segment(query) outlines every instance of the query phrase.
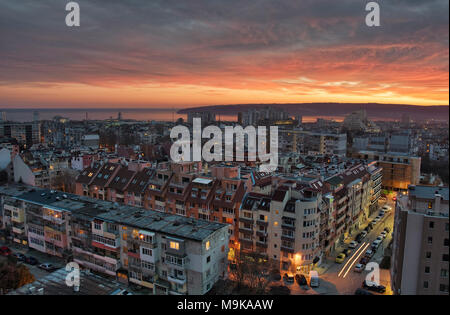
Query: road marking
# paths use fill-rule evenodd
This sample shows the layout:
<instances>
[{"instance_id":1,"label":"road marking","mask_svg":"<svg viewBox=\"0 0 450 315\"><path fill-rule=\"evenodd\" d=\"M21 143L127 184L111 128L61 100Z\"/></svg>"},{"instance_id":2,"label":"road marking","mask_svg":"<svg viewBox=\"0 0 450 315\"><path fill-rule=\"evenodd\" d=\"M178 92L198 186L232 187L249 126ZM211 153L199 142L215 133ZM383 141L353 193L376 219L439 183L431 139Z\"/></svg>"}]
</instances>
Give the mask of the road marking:
<instances>
[{"instance_id":1,"label":"road marking","mask_svg":"<svg viewBox=\"0 0 450 315\"><path fill-rule=\"evenodd\" d=\"M338 275L339 278L341 274L345 269L348 264L352 259L365 245L366 244L370 244L365 242L364 242L353 255L349 258L347 262L341 270Z\"/></svg>"},{"instance_id":2,"label":"road marking","mask_svg":"<svg viewBox=\"0 0 450 315\"><path fill-rule=\"evenodd\" d=\"M360 253L349 267L347 271L344 275L343 278L345 278L353 266L358 260L363 253L370 245L370 243L367 243L367 244L364 249L364 250L360 252Z\"/></svg>"}]
</instances>

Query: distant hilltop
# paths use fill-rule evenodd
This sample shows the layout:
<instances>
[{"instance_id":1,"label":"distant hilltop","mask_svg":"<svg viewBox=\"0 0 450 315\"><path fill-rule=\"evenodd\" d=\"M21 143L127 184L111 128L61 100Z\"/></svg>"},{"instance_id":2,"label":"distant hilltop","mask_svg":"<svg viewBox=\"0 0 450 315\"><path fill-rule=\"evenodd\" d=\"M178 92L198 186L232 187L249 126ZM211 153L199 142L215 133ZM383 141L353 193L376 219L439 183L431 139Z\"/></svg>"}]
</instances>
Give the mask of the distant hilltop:
<instances>
[{"instance_id":1,"label":"distant hilltop","mask_svg":"<svg viewBox=\"0 0 450 315\"><path fill-rule=\"evenodd\" d=\"M430 119L443 120L449 120L449 105L420 106L416 105L396 104L364 103L290 103L288 104L247 104L225 105L220 105L197 107L182 109L177 112L180 114L186 114L190 112L206 111L221 115L236 115L240 112L246 111L250 109L254 109L266 107L273 107L282 109L286 111L291 115L316 116L344 116L354 111L364 109L366 110L368 117L373 118L390 120L395 119L400 120L403 114L409 115L412 120L426 120Z\"/></svg>"}]
</instances>

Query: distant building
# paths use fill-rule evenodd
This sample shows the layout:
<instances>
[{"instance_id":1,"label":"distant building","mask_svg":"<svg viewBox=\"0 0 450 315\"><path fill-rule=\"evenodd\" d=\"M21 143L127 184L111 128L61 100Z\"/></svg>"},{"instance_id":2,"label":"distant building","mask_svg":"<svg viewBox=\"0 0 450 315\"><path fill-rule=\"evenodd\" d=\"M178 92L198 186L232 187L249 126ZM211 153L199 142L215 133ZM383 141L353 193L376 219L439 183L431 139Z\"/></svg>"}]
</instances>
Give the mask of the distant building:
<instances>
[{"instance_id":1,"label":"distant building","mask_svg":"<svg viewBox=\"0 0 450 315\"><path fill-rule=\"evenodd\" d=\"M352 153L354 158L370 161L377 161L379 166L383 169L383 180L382 184L385 189L394 190L407 190L409 185L414 185L419 184L420 180L421 158L416 156L411 156L403 154L383 153L372 151L361 151Z\"/></svg>"},{"instance_id":2,"label":"distant building","mask_svg":"<svg viewBox=\"0 0 450 315\"><path fill-rule=\"evenodd\" d=\"M189 112L188 115L187 120L189 124L193 124L193 119L196 118L200 118L201 120L202 125L206 125L215 123L216 122L216 118L214 113L207 111L203 111L205 112Z\"/></svg>"},{"instance_id":3,"label":"distant building","mask_svg":"<svg viewBox=\"0 0 450 315\"><path fill-rule=\"evenodd\" d=\"M82 145L93 149L98 149L99 147L99 143L100 139L98 134L91 134L87 135L84 135L82 138Z\"/></svg>"},{"instance_id":4,"label":"distant building","mask_svg":"<svg viewBox=\"0 0 450 315\"><path fill-rule=\"evenodd\" d=\"M343 123L344 128L345 128L351 131L369 131L374 132L374 131L378 132L379 131L379 127L373 122L368 119L367 114L365 110L361 110L350 113L344 120Z\"/></svg>"},{"instance_id":5,"label":"distant building","mask_svg":"<svg viewBox=\"0 0 450 315\"><path fill-rule=\"evenodd\" d=\"M392 264L391 269L391 283L394 294L405 295L449 295L449 187L419 186L409 186L407 195L402 195L397 199L394 228Z\"/></svg>"},{"instance_id":6,"label":"distant building","mask_svg":"<svg viewBox=\"0 0 450 315\"><path fill-rule=\"evenodd\" d=\"M0 121L0 137L7 137L16 139L19 145L29 148L33 146L33 144L37 144L41 142L41 138L40 121L34 121L30 123L12 122Z\"/></svg>"}]
</instances>

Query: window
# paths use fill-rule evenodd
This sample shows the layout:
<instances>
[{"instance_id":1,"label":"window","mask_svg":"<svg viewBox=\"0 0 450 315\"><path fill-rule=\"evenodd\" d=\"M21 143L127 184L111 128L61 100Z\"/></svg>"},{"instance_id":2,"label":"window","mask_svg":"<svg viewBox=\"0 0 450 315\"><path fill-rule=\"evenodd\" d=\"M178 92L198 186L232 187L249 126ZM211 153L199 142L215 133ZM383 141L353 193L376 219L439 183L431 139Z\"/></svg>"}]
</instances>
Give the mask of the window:
<instances>
[{"instance_id":1,"label":"window","mask_svg":"<svg viewBox=\"0 0 450 315\"><path fill-rule=\"evenodd\" d=\"M426 252L426 257L427 259L431 259L431 252Z\"/></svg>"},{"instance_id":2,"label":"window","mask_svg":"<svg viewBox=\"0 0 450 315\"><path fill-rule=\"evenodd\" d=\"M211 256L208 256L206 260L206 261L208 264L211 260Z\"/></svg>"},{"instance_id":3,"label":"window","mask_svg":"<svg viewBox=\"0 0 450 315\"><path fill-rule=\"evenodd\" d=\"M449 259L449 254L443 254L442 257L442 261L447 261L448 263Z\"/></svg>"},{"instance_id":4,"label":"window","mask_svg":"<svg viewBox=\"0 0 450 315\"><path fill-rule=\"evenodd\" d=\"M143 255L152 256L152 249L146 248L142 248L142 253Z\"/></svg>"},{"instance_id":5,"label":"window","mask_svg":"<svg viewBox=\"0 0 450 315\"><path fill-rule=\"evenodd\" d=\"M426 266L425 269L425 273L428 273L426 274L430 273L430 267Z\"/></svg>"},{"instance_id":6,"label":"window","mask_svg":"<svg viewBox=\"0 0 450 315\"><path fill-rule=\"evenodd\" d=\"M207 241L205 245L206 250L209 250L210 248L210 241Z\"/></svg>"},{"instance_id":7,"label":"window","mask_svg":"<svg viewBox=\"0 0 450 315\"><path fill-rule=\"evenodd\" d=\"M174 241L170 241L170 245L169 243L171 249L179 250L179 243Z\"/></svg>"},{"instance_id":8,"label":"window","mask_svg":"<svg viewBox=\"0 0 450 315\"><path fill-rule=\"evenodd\" d=\"M435 222L431 221L429 223L429 228L432 229L434 228L434 223Z\"/></svg>"},{"instance_id":9,"label":"window","mask_svg":"<svg viewBox=\"0 0 450 315\"><path fill-rule=\"evenodd\" d=\"M432 237L428 237L428 244L432 244Z\"/></svg>"},{"instance_id":10,"label":"window","mask_svg":"<svg viewBox=\"0 0 450 315\"><path fill-rule=\"evenodd\" d=\"M448 270L446 269L441 269L440 276L443 278L447 278L449 274Z\"/></svg>"},{"instance_id":11,"label":"window","mask_svg":"<svg viewBox=\"0 0 450 315\"><path fill-rule=\"evenodd\" d=\"M449 244L449 239L447 238L445 239L444 240L444 246L447 246L448 248Z\"/></svg>"},{"instance_id":12,"label":"window","mask_svg":"<svg viewBox=\"0 0 450 315\"><path fill-rule=\"evenodd\" d=\"M428 289L429 286L428 281L424 281L424 283L423 287L426 289Z\"/></svg>"},{"instance_id":13,"label":"window","mask_svg":"<svg viewBox=\"0 0 450 315\"><path fill-rule=\"evenodd\" d=\"M440 291L443 292L449 292L449 286L445 284L440 284Z\"/></svg>"},{"instance_id":14,"label":"window","mask_svg":"<svg viewBox=\"0 0 450 315\"><path fill-rule=\"evenodd\" d=\"M94 229L99 230L103 229L102 228L102 224L98 222L94 222Z\"/></svg>"},{"instance_id":15,"label":"window","mask_svg":"<svg viewBox=\"0 0 450 315\"><path fill-rule=\"evenodd\" d=\"M432 204L431 200L429 203L428 201L428 209L432 209L433 204Z\"/></svg>"}]
</instances>

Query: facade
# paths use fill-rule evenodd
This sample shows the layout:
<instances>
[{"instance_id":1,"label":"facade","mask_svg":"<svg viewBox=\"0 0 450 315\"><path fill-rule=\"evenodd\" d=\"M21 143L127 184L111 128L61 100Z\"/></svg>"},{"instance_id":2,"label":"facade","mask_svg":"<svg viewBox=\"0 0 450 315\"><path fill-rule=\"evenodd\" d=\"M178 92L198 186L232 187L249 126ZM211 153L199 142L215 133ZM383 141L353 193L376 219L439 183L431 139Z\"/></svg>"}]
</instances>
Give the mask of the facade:
<instances>
[{"instance_id":1,"label":"facade","mask_svg":"<svg viewBox=\"0 0 450 315\"><path fill-rule=\"evenodd\" d=\"M419 183L420 179L421 158L419 157L401 154L387 153L381 153L373 151L361 151L353 153L353 157L356 158L369 161L377 161L379 167L383 168L383 179L382 184L385 189L394 190L407 190L409 185L415 185Z\"/></svg>"},{"instance_id":2,"label":"facade","mask_svg":"<svg viewBox=\"0 0 450 315\"><path fill-rule=\"evenodd\" d=\"M397 198L394 228L392 264L391 270L392 288L394 294L409 295L449 295L449 187L421 186L409 186L408 193Z\"/></svg>"},{"instance_id":3,"label":"facade","mask_svg":"<svg viewBox=\"0 0 450 315\"><path fill-rule=\"evenodd\" d=\"M51 190L33 188L26 186L0 187L2 218L2 228L12 234L14 242L54 256L58 256L78 263L84 268L116 279L126 283L132 283L152 289L154 294L206 294L218 280L226 277L227 270L228 238L228 225L220 223L197 220L129 206L118 207L115 203L71 195Z\"/></svg>"},{"instance_id":4,"label":"facade","mask_svg":"<svg viewBox=\"0 0 450 315\"><path fill-rule=\"evenodd\" d=\"M13 122L0 121L0 137L13 138L17 140L18 144L27 148L32 148L33 144L37 144L41 142L41 136L40 123L37 121L27 123Z\"/></svg>"}]
</instances>

